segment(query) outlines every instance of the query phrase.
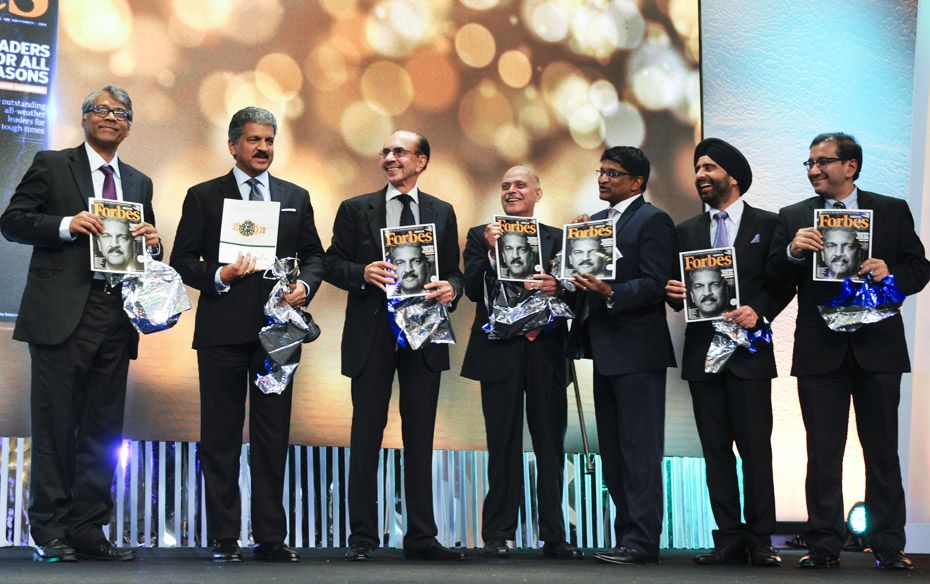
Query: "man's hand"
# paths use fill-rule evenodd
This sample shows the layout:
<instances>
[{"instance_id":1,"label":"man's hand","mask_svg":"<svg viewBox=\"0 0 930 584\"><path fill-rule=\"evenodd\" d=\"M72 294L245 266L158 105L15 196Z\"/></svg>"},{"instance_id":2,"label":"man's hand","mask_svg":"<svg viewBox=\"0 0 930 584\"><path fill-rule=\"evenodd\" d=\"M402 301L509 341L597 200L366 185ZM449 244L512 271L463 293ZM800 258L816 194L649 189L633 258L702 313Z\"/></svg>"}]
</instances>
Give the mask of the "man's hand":
<instances>
[{"instance_id":1,"label":"man's hand","mask_svg":"<svg viewBox=\"0 0 930 584\"><path fill-rule=\"evenodd\" d=\"M612 287L603 281L598 279L592 274L583 274L575 273L572 278L572 282L579 288L586 291L599 294L605 298L609 298L613 291Z\"/></svg>"},{"instance_id":2,"label":"man's hand","mask_svg":"<svg viewBox=\"0 0 930 584\"><path fill-rule=\"evenodd\" d=\"M890 274L888 266L884 261L878 258L869 258L863 262L857 274L862 277L871 272L872 279L879 282Z\"/></svg>"},{"instance_id":3,"label":"man's hand","mask_svg":"<svg viewBox=\"0 0 930 584\"><path fill-rule=\"evenodd\" d=\"M792 256L799 259L803 257L806 253L814 251L821 251L823 248L823 238L819 231L813 227L806 227L798 230L790 245L790 252Z\"/></svg>"},{"instance_id":4,"label":"man's hand","mask_svg":"<svg viewBox=\"0 0 930 584\"><path fill-rule=\"evenodd\" d=\"M503 235L503 230L500 224L496 222L492 222L487 225L484 232L484 236L489 249L492 254L495 253L497 240Z\"/></svg>"},{"instance_id":5,"label":"man's hand","mask_svg":"<svg viewBox=\"0 0 930 584\"><path fill-rule=\"evenodd\" d=\"M424 285L424 290L430 290L430 293L425 296L426 300L435 299L442 304L448 305L453 301L455 294L455 289L448 281L440 280L441 281L431 282Z\"/></svg>"},{"instance_id":6,"label":"man's hand","mask_svg":"<svg viewBox=\"0 0 930 584\"><path fill-rule=\"evenodd\" d=\"M149 223L143 222L136 225L131 231L131 236L136 237L140 235L144 235L146 245L151 248L156 248L160 243L160 238L155 227Z\"/></svg>"},{"instance_id":7,"label":"man's hand","mask_svg":"<svg viewBox=\"0 0 930 584\"><path fill-rule=\"evenodd\" d=\"M533 277L534 282L525 282L524 284L526 289L540 289L546 296L553 297L560 295L562 291L561 286L556 278L548 274L535 274Z\"/></svg>"},{"instance_id":8,"label":"man's hand","mask_svg":"<svg viewBox=\"0 0 930 584\"><path fill-rule=\"evenodd\" d=\"M290 292L283 296L284 301L288 303L291 307L300 308L306 304L306 287L303 283L293 282L290 285Z\"/></svg>"},{"instance_id":9,"label":"man's hand","mask_svg":"<svg viewBox=\"0 0 930 584\"><path fill-rule=\"evenodd\" d=\"M223 266L220 271L220 279L225 285L229 285L233 281L250 274L256 272L256 257L249 253L244 255L240 253L234 263Z\"/></svg>"},{"instance_id":10,"label":"man's hand","mask_svg":"<svg viewBox=\"0 0 930 584\"><path fill-rule=\"evenodd\" d=\"M365 282L377 287L387 294L386 285L393 284L396 280L396 272L397 268L394 264L383 261L375 261L364 267L363 277Z\"/></svg>"},{"instance_id":11,"label":"man's hand","mask_svg":"<svg viewBox=\"0 0 930 584\"><path fill-rule=\"evenodd\" d=\"M582 223L590 221L590 216L587 214L583 214L576 216L572 222L573 223Z\"/></svg>"},{"instance_id":12,"label":"man's hand","mask_svg":"<svg viewBox=\"0 0 930 584\"><path fill-rule=\"evenodd\" d=\"M73 234L95 235L103 233L103 224L99 217L86 211L82 211L74 216L73 216L69 224L69 231Z\"/></svg>"},{"instance_id":13,"label":"man's hand","mask_svg":"<svg viewBox=\"0 0 930 584\"><path fill-rule=\"evenodd\" d=\"M734 323L744 328L749 329L755 328L759 320L758 315L752 307L745 305L732 311L726 312L723 315L724 319Z\"/></svg>"},{"instance_id":14,"label":"man's hand","mask_svg":"<svg viewBox=\"0 0 930 584\"><path fill-rule=\"evenodd\" d=\"M665 287L666 296L669 301L680 301L685 299L687 290L683 282L675 280L669 280Z\"/></svg>"}]
</instances>

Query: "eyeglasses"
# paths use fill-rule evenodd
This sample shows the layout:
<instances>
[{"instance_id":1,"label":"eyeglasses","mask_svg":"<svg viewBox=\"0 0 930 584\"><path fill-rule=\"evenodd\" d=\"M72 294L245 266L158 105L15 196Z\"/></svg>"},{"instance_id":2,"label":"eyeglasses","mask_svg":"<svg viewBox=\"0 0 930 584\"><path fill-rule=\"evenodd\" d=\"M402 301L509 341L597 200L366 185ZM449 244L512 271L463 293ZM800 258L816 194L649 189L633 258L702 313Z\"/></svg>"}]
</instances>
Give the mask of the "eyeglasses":
<instances>
[{"instance_id":1,"label":"eyeglasses","mask_svg":"<svg viewBox=\"0 0 930 584\"><path fill-rule=\"evenodd\" d=\"M835 162L841 161L845 162L851 159L846 158L828 157L822 157L815 160L809 159L802 163L807 169L811 169L815 166L822 169L826 166Z\"/></svg>"},{"instance_id":2,"label":"eyeglasses","mask_svg":"<svg viewBox=\"0 0 930 584\"><path fill-rule=\"evenodd\" d=\"M118 120L131 121L132 119L132 111L120 108L112 109L107 106L101 105L99 106L94 106L87 109L84 113L92 113L101 118L106 118L112 113Z\"/></svg>"},{"instance_id":3,"label":"eyeglasses","mask_svg":"<svg viewBox=\"0 0 930 584\"><path fill-rule=\"evenodd\" d=\"M399 158L414 155L422 155L418 152L414 152L400 147L396 147L392 149L384 148L379 153L379 157L382 159L386 158L388 155L393 154L395 158Z\"/></svg>"},{"instance_id":4,"label":"eyeglasses","mask_svg":"<svg viewBox=\"0 0 930 584\"><path fill-rule=\"evenodd\" d=\"M632 176L631 173L626 172L622 171L618 171L611 169L598 169L594 171L598 178L605 175L612 179L618 178L621 176Z\"/></svg>"}]
</instances>

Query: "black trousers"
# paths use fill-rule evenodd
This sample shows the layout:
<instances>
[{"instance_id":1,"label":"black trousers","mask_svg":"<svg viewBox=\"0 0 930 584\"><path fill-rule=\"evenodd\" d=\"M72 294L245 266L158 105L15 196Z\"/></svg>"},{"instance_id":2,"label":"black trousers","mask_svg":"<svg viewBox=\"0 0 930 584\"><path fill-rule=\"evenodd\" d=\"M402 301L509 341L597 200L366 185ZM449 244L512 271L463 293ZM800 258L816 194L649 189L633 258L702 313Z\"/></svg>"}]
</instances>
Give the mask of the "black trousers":
<instances>
[{"instance_id":1,"label":"black trousers","mask_svg":"<svg viewBox=\"0 0 930 584\"><path fill-rule=\"evenodd\" d=\"M201 406L200 460L206 491L207 535L209 540L238 539L240 532L241 511L239 475L246 397L249 401L249 422L252 536L256 543L282 543L286 536L286 517L282 502L290 423L293 390L290 384L281 395L265 394L258 389L254 382L257 373L262 372L266 354L257 340L246 344L200 348L198 354Z\"/></svg>"},{"instance_id":2,"label":"black trousers","mask_svg":"<svg viewBox=\"0 0 930 584\"><path fill-rule=\"evenodd\" d=\"M40 546L55 538L66 538L75 545L83 546L105 538L101 528L109 522L113 504L111 489L121 441L128 367L134 332L123 310L121 296L92 290L77 328L67 340L55 346L30 344L32 382L31 391L31 473L29 518L32 537Z\"/></svg>"},{"instance_id":3,"label":"black trousers","mask_svg":"<svg viewBox=\"0 0 930 584\"><path fill-rule=\"evenodd\" d=\"M520 342L520 354L511 361L512 367L507 379L499 383L481 382L481 397L487 437L489 489L483 505L482 538L486 541L493 539L514 540L523 485L522 459L523 442L524 391L526 416L536 460L537 475L536 488L539 536L542 541L558 543L566 540L561 504L564 463L564 439L567 421L567 400L565 388L558 383L553 363L540 336L533 343L523 338Z\"/></svg>"},{"instance_id":4,"label":"black trousers","mask_svg":"<svg viewBox=\"0 0 930 584\"><path fill-rule=\"evenodd\" d=\"M751 548L770 545L776 522L772 461L771 435L773 422L771 400L771 379L740 379L725 370L710 381L689 381L696 423L706 464L706 478L713 513L718 527L713 534L715 546L745 546ZM744 483L744 514L741 508L735 456L733 452L734 441L740 453Z\"/></svg>"},{"instance_id":5,"label":"black trousers","mask_svg":"<svg viewBox=\"0 0 930 584\"><path fill-rule=\"evenodd\" d=\"M664 447L665 393L666 369L615 376L594 375L594 396L598 438L605 482L618 511L614 527L618 545L632 548L658 558L663 505L663 489L661 467Z\"/></svg>"},{"instance_id":6,"label":"black trousers","mask_svg":"<svg viewBox=\"0 0 930 584\"><path fill-rule=\"evenodd\" d=\"M797 377L801 410L807 434L808 459L806 485L806 496L809 517L805 537L808 545L838 556L843 546L846 520L842 490L842 464L847 435L850 397L855 409L858 435L863 451L866 473L865 501L869 515L869 530L865 540L874 549L903 549L905 544L905 501L898 454L898 407L900 396L901 373L870 373L862 370L850 349L841 368L829 374Z\"/></svg>"},{"instance_id":7,"label":"black trousers","mask_svg":"<svg viewBox=\"0 0 930 584\"><path fill-rule=\"evenodd\" d=\"M386 424L395 370L398 376L400 391L399 402L404 450L404 481L407 529L404 539L404 548L413 549L431 544L438 532L434 517L432 491L432 447L441 372L430 370L423 359L422 350L396 349L386 316L372 332L374 339L368 360L360 374L351 380L353 411L352 419L348 493L350 531L349 544L366 543L376 548L385 529L377 523L377 471L379 454Z\"/></svg>"}]
</instances>

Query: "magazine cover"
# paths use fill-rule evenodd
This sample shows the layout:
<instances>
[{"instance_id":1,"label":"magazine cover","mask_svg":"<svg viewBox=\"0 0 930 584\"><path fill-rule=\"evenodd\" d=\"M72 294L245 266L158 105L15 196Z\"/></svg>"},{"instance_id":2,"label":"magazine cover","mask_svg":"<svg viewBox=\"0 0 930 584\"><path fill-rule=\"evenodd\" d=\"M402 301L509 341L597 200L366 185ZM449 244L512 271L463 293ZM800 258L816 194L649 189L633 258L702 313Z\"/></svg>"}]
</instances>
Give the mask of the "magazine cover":
<instances>
[{"instance_id":1,"label":"magazine cover","mask_svg":"<svg viewBox=\"0 0 930 584\"><path fill-rule=\"evenodd\" d=\"M576 273L585 274L590 273L603 280L614 280L614 257L615 243L614 222L608 218L584 223L568 224L563 227L563 241L562 274L564 278L569 279Z\"/></svg>"},{"instance_id":2,"label":"magazine cover","mask_svg":"<svg viewBox=\"0 0 930 584\"><path fill-rule=\"evenodd\" d=\"M131 274L145 272L144 263L144 235L133 237L131 233L132 228L144 221L142 203L137 203L98 198L89 198L89 212L99 217L103 224L103 233L90 237L90 256L91 270L97 272Z\"/></svg>"},{"instance_id":3,"label":"magazine cover","mask_svg":"<svg viewBox=\"0 0 930 584\"><path fill-rule=\"evenodd\" d=\"M814 224L823 237L824 250L813 253L813 280L818 281L842 281L848 277L857 282L864 281L857 273L862 262L871 257L871 247L873 210L865 209L858 210L842 209L815 209L814 214Z\"/></svg>"},{"instance_id":4,"label":"magazine cover","mask_svg":"<svg viewBox=\"0 0 930 584\"><path fill-rule=\"evenodd\" d=\"M533 281L533 275L543 273L540 259L541 255L539 234L540 230L538 221L534 218L516 217L500 215L495 215L494 219L502 228L504 233L498 241L496 248L497 272L498 280L522 282Z\"/></svg>"},{"instance_id":5,"label":"magazine cover","mask_svg":"<svg viewBox=\"0 0 930 584\"><path fill-rule=\"evenodd\" d=\"M723 319L723 313L736 309L739 305L739 296L735 247L726 247L684 252L679 253L682 279L686 287L685 312L686 322L697 322Z\"/></svg>"},{"instance_id":6,"label":"magazine cover","mask_svg":"<svg viewBox=\"0 0 930 584\"><path fill-rule=\"evenodd\" d=\"M423 288L428 282L438 280L436 240L435 235L435 224L422 224L391 228L381 228L382 250L384 260L397 266L396 280L395 284L387 286L387 298L397 298L424 296L430 292Z\"/></svg>"}]
</instances>

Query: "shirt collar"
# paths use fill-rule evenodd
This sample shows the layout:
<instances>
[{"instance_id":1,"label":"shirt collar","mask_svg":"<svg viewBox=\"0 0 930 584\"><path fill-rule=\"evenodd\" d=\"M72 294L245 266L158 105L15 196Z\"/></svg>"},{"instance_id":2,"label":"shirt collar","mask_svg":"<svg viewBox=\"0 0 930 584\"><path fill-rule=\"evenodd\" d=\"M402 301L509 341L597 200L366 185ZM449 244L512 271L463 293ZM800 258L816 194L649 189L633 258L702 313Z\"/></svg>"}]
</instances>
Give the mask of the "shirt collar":
<instances>
[{"instance_id":1,"label":"shirt collar","mask_svg":"<svg viewBox=\"0 0 930 584\"><path fill-rule=\"evenodd\" d=\"M845 198L841 202L845 205L847 209L858 209L858 187L854 186L854 187L850 194ZM825 208L832 209L835 202L834 200L824 198L825 202Z\"/></svg>"},{"instance_id":2,"label":"shirt collar","mask_svg":"<svg viewBox=\"0 0 930 584\"><path fill-rule=\"evenodd\" d=\"M114 174L117 178L120 178L119 160L118 156L115 152L113 158L110 162L105 161L86 141L84 144L88 159L91 172L99 170L101 166L109 164L113 168Z\"/></svg>"},{"instance_id":3,"label":"shirt collar","mask_svg":"<svg viewBox=\"0 0 930 584\"><path fill-rule=\"evenodd\" d=\"M388 183L385 198L386 202L402 194L399 190L395 188L392 184ZM417 185L406 194L410 195L414 203L419 204L418 197L419 192Z\"/></svg>"},{"instance_id":4,"label":"shirt collar","mask_svg":"<svg viewBox=\"0 0 930 584\"><path fill-rule=\"evenodd\" d=\"M739 224L745 207L745 205L742 198L738 198L735 202L730 205L723 211L727 213L728 219L734 224ZM714 221L714 215L721 210L719 210L709 206L705 206L710 217L712 224Z\"/></svg>"},{"instance_id":5,"label":"shirt collar","mask_svg":"<svg viewBox=\"0 0 930 584\"><path fill-rule=\"evenodd\" d=\"M629 198L619 202L611 207L611 208L616 210L618 218L635 200L643 197L643 193L641 193Z\"/></svg>"},{"instance_id":6,"label":"shirt collar","mask_svg":"<svg viewBox=\"0 0 930 584\"><path fill-rule=\"evenodd\" d=\"M236 166L232 169L238 186L242 186L247 181L252 178ZM254 177L264 187L266 192L270 192L269 187L269 174L267 170Z\"/></svg>"}]
</instances>

